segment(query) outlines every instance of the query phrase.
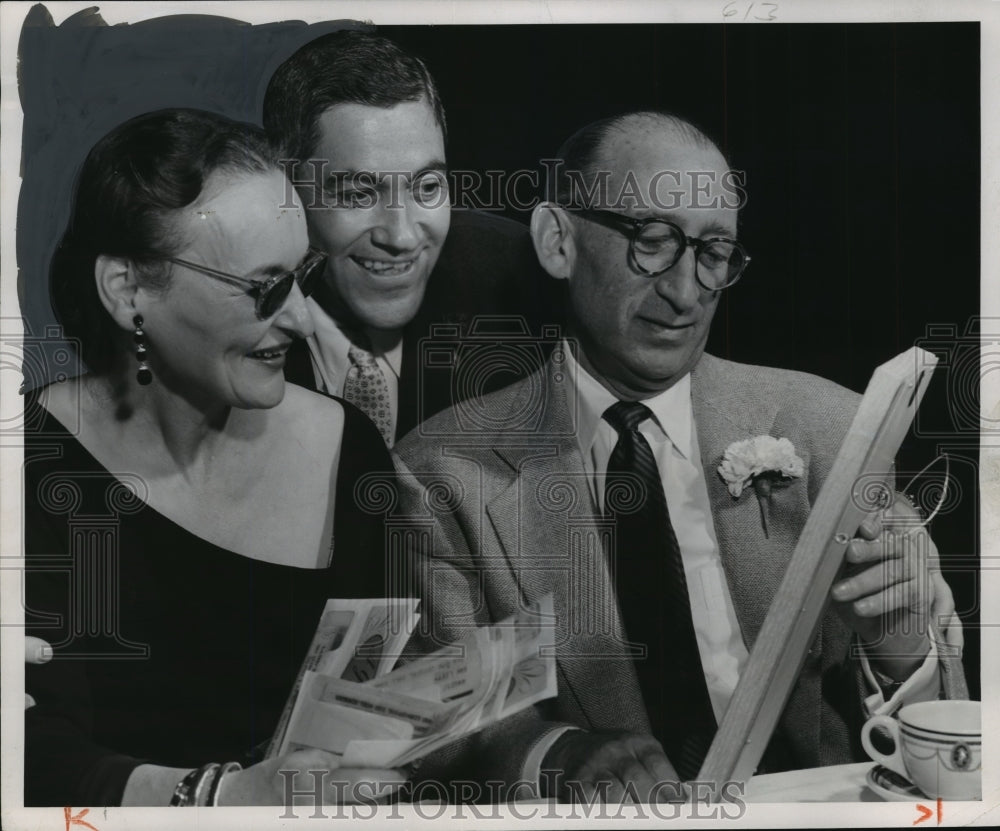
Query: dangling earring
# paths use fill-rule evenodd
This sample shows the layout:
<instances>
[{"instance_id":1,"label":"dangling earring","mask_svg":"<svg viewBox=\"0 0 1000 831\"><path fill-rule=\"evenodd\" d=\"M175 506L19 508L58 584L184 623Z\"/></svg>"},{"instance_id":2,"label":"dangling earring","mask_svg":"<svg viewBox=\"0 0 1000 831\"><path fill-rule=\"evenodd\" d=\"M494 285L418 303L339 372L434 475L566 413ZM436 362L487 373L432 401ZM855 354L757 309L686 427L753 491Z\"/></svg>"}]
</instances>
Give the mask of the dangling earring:
<instances>
[{"instance_id":1,"label":"dangling earring","mask_svg":"<svg viewBox=\"0 0 1000 831\"><path fill-rule=\"evenodd\" d=\"M133 338L136 345L136 358L139 362L139 366L136 374L136 379L139 384L144 386L150 384L152 380L152 371L146 359L147 353L145 337L145 333L142 328L144 322L142 315L136 314L133 319L134 328Z\"/></svg>"}]
</instances>

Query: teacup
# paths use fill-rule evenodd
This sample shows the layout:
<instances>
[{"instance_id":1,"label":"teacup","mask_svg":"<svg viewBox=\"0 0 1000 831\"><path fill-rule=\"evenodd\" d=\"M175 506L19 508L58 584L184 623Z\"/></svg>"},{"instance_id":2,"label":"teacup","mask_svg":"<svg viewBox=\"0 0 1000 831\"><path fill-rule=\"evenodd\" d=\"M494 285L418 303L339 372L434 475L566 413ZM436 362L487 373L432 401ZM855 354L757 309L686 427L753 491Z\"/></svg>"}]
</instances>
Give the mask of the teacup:
<instances>
[{"instance_id":1,"label":"teacup","mask_svg":"<svg viewBox=\"0 0 1000 831\"><path fill-rule=\"evenodd\" d=\"M861 735L863 747L872 759L907 779L929 797L950 800L981 800L981 707L978 701L941 700L916 703L900 708L898 719L883 715L874 716L865 723ZM892 755L881 754L872 744L870 734L875 727L883 727L891 737L895 746Z\"/></svg>"}]
</instances>

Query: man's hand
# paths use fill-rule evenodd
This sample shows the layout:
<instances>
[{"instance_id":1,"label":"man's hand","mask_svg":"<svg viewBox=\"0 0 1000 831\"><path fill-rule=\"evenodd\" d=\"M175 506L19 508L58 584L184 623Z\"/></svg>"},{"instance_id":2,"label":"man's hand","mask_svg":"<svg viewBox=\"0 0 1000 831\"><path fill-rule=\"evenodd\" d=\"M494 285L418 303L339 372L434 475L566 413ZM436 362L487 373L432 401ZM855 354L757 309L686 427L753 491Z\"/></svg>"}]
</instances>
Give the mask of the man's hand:
<instances>
[{"instance_id":1,"label":"man's hand","mask_svg":"<svg viewBox=\"0 0 1000 831\"><path fill-rule=\"evenodd\" d=\"M544 780L552 781L553 774L558 777L558 792L547 796L556 796L562 801L595 801L618 804L629 800L644 803L685 801L686 793L677 774L665 755L659 742L650 735L642 735L620 731L595 731L571 730L562 735L548 752L542 766Z\"/></svg>"},{"instance_id":2,"label":"man's hand","mask_svg":"<svg viewBox=\"0 0 1000 831\"><path fill-rule=\"evenodd\" d=\"M834 584L831 594L838 612L859 636L870 657L880 671L898 681L905 680L923 660L929 649L929 632L932 600L942 609L951 601L951 594L940 573L937 550L925 529L920 526L917 512L898 496L893 505L881 514L873 514L860 525L857 536L848 546L846 562L855 568L854 573Z\"/></svg>"}]
</instances>

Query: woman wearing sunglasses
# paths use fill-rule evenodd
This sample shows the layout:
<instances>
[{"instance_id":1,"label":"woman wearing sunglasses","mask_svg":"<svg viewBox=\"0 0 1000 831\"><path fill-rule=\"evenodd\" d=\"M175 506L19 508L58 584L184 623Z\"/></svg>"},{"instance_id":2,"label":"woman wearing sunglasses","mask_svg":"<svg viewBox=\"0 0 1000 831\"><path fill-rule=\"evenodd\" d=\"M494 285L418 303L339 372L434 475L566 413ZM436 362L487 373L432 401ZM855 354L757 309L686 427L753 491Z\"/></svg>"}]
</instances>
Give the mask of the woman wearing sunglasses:
<instances>
[{"instance_id":1,"label":"woman wearing sunglasses","mask_svg":"<svg viewBox=\"0 0 1000 831\"><path fill-rule=\"evenodd\" d=\"M195 110L168 110L141 116L114 129L89 153L79 177L70 224L52 262L51 287L54 308L90 372L26 395L25 527L28 562L26 601L28 630L53 645L54 660L27 670L27 690L37 703L26 712L25 802L30 805L282 804L287 787L314 791L318 778L303 773L292 781L278 771L332 771L319 785L323 801L352 798L352 781L400 782L399 772L337 770L335 756L304 750L261 762L328 597L384 597L383 527L379 518L356 507L353 488L366 473L393 469L376 428L351 406L284 383L282 370L288 347L313 327L303 297L324 266L324 257L309 248L303 208L257 129Z\"/></svg>"}]
</instances>

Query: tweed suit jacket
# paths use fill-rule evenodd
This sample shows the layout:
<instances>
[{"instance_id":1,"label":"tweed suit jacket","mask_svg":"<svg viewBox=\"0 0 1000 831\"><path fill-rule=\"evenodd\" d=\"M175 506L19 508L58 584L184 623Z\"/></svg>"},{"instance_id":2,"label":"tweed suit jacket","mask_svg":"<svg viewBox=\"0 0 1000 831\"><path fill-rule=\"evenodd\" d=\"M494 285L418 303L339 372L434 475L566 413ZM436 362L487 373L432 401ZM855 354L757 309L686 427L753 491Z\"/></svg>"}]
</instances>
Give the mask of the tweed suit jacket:
<instances>
[{"instance_id":1,"label":"tweed suit jacket","mask_svg":"<svg viewBox=\"0 0 1000 831\"><path fill-rule=\"evenodd\" d=\"M593 500L576 435L576 404L557 351L540 372L497 393L439 414L396 446L402 490L401 512L428 523L433 539L416 552L414 566L420 580L424 614L432 616L440 642L453 640L465 627L503 618L549 591L554 594L559 695L524 715L482 735L478 751L463 750L480 761L500 748L505 760L488 765L482 775L515 778L530 747L552 723L567 723L590 729L650 730L632 659L635 647L624 634L601 540L608 531ZM860 396L823 379L802 373L733 363L704 354L692 375L691 393L699 446L722 562L746 648L753 645L809 513L854 416ZM777 729L769 769L801 768L865 759L857 739L863 718L858 660L848 657L852 633L832 610L823 619ZM789 438L805 464L803 476L771 491L766 536L753 488L734 500L716 470L729 443L763 434Z\"/></svg>"}]
</instances>

